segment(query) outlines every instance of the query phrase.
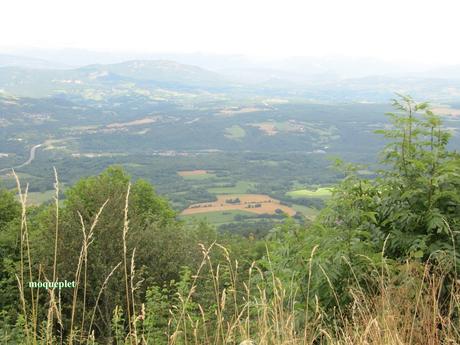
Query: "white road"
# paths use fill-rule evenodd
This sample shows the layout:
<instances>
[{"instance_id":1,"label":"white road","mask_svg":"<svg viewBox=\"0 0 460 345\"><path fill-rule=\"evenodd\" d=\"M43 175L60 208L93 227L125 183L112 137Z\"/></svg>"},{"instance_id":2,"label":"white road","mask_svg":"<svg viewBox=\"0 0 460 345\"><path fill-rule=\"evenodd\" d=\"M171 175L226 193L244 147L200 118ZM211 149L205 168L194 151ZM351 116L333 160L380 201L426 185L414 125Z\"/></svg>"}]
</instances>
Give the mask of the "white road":
<instances>
[{"instance_id":1,"label":"white road","mask_svg":"<svg viewBox=\"0 0 460 345\"><path fill-rule=\"evenodd\" d=\"M27 161L17 166L13 166L15 167L1 169L0 172L6 171L8 170L21 168L28 165L35 159L36 151L39 147L43 146L43 142L42 144L38 144L33 146L30 150L29 157Z\"/></svg>"}]
</instances>

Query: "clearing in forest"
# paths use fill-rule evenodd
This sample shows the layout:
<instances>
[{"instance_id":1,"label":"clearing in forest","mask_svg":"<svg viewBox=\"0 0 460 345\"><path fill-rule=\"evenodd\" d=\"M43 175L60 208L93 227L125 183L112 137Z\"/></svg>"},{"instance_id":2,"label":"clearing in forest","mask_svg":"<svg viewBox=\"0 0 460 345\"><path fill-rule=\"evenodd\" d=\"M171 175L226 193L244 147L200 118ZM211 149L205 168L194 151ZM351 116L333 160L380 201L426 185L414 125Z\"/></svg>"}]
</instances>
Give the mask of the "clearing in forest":
<instances>
[{"instance_id":1,"label":"clearing in forest","mask_svg":"<svg viewBox=\"0 0 460 345\"><path fill-rule=\"evenodd\" d=\"M302 189L291 191L285 194L293 198L323 198L330 197L332 193L331 188L326 187L322 187L315 190Z\"/></svg>"},{"instance_id":2,"label":"clearing in forest","mask_svg":"<svg viewBox=\"0 0 460 345\"><path fill-rule=\"evenodd\" d=\"M186 171L178 171L177 174L186 179L204 179L208 178L215 177L215 174L211 173L210 171L204 170L188 170Z\"/></svg>"},{"instance_id":3,"label":"clearing in forest","mask_svg":"<svg viewBox=\"0 0 460 345\"><path fill-rule=\"evenodd\" d=\"M185 215L209 212L217 212L233 210L238 210L250 212L258 214L275 214L283 212L291 216L295 215L296 211L290 207L281 204L280 201L272 198L267 195L259 194L235 194L231 195L217 195L217 201L194 204L189 206L188 208L181 212L181 215Z\"/></svg>"},{"instance_id":4,"label":"clearing in forest","mask_svg":"<svg viewBox=\"0 0 460 345\"><path fill-rule=\"evenodd\" d=\"M106 127L109 128L120 128L133 126L137 126L154 123L158 121L161 117L157 116L153 117L148 117L140 119L127 122L117 123L112 123L107 125Z\"/></svg>"},{"instance_id":5,"label":"clearing in forest","mask_svg":"<svg viewBox=\"0 0 460 345\"><path fill-rule=\"evenodd\" d=\"M267 135L271 136L275 135L280 132L291 133L303 133L307 130L313 131L316 130L314 127L308 126L304 123L299 122L291 119L291 120L279 122L280 121L270 121L272 120L266 122L256 123L250 125L257 128L263 132Z\"/></svg>"},{"instance_id":6,"label":"clearing in forest","mask_svg":"<svg viewBox=\"0 0 460 345\"><path fill-rule=\"evenodd\" d=\"M259 112L267 110L268 109L263 108L253 107L229 107L219 111L218 115L224 116L228 117L241 114L246 114L250 113Z\"/></svg>"},{"instance_id":7,"label":"clearing in forest","mask_svg":"<svg viewBox=\"0 0 460 345\"><path fill-rule=\"evenodd\" d=\"M244 138L246 136L246 132L242 127L238 125L235 125L225 129L225 137L229 138L230 139L234 139L236 140Z\"/></svg>"}]
</instances>

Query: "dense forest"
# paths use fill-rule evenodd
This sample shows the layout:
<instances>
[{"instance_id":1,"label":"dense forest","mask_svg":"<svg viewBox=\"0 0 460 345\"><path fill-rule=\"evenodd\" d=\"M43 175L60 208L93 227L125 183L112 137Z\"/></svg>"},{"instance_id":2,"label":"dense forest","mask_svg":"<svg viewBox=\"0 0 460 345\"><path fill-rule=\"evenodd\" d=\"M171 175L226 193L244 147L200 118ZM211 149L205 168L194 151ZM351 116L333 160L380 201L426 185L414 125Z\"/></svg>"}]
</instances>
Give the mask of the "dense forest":
<instances>
[{"instance_id":1,"label":"dense forest","mask_svg":"<svg viewBox=\"0 0 460 345\"><path fill-rule=\"evenodd\" d=\"M332 194L316 218L300 222L288 216L274 222L269 219L253 224L254 230L216 228L205 222L185 223L167 200L160 196L150 182L130 176L120 165L111 166L99 175L84 177L62 191L58 167L55 171L54 202L30 207L27 202L29 188L16 175L17 193L5 188L0 191L0 341L5 344L240 344L454 344L460 341L460 293L457 273L460 212L460 155L449 148L450 133L426 103L417 103L409 97L402 96L393 102L394 112L387 114L391 125L375 131L388 143L381 152L378 167L372 175L360 174L364 167L336 160L341 180L332 187ZM31 288L31 282L65 282L74 282L74 288Z\"/></svg>"}]
</instances>

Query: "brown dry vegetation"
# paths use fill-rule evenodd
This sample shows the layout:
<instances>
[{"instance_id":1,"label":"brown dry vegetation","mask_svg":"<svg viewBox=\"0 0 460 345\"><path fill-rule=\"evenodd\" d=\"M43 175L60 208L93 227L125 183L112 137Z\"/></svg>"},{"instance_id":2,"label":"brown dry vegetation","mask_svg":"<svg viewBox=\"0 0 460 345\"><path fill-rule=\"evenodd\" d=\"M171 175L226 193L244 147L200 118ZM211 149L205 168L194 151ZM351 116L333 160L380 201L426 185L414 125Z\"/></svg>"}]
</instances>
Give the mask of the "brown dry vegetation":
<instances>
[{"instance_id":1,"label":"brown dry vegetation","mask_svg":"<svg viewBox=\"0 0 460 345\"><path fill-rule=\"evenodd\" d=\"M191 170L187 171L178 171L178 175L183 176L191 176L200 175L204 175L208 174L208 171L206 170Z\"/></svg>"},{"instance_id":2,"label":"brown dry vegetation","mask_svg":"<svg viewBox=\"0 0 460 345\"><path fill-rule=\"evenodd\" d=\"M231 116L240 114L244 114L262 111L267 110L263 108L250 107L242 108L234 107L230 107L232 108L228 108L220 110L219 115L224 116Z\"/></svg>"},{"instance_id":3,"label":"brown dry vegetation","mask_svg":"<svg viewBox=\"0 0 460 345\"><path fill-rule=\"evenodd\" d=\"M258 214L275 214L277 209L281 210L285 213L291 216L295 215L296 211L290 207L280 204L280 201L272 198L267 195L259 194L236 194L232 195L217 195L217 201L213 202L200 203L191 205L180 214L184 215L195 214L199 213L223 211L238 210L246 211ZM227 200L239 198L240 202L238 203L228 203ZM254 207L257 203L261 207Z\"/></svg>"},{"instance_id":4,"label":"brown dry vegetation","mask_svg":"<svg viewBox=\"0 0 460 345\"><path fill-rule=\"evenodd\" d=\"M159 117L147 117L145 118L136 120L128 122L118 123L113 123L106 126L108 128L120 128L130 126L137 126L146 124L155 123L157 120L158 122Z\"/></svg>"},{"instance_id":5,"label":"brown dry vegetation","mask_svg":"<svg viewBox=\"0 0 460 345\"><path fill-rule=\"evenodd\" d=\"M272 123L267 122L263 123L253 124L252 126L256 127L260 130L264 132L266 134L270 136L277 134L278 132L275 125Z\"/></svg>"}]
</instances>

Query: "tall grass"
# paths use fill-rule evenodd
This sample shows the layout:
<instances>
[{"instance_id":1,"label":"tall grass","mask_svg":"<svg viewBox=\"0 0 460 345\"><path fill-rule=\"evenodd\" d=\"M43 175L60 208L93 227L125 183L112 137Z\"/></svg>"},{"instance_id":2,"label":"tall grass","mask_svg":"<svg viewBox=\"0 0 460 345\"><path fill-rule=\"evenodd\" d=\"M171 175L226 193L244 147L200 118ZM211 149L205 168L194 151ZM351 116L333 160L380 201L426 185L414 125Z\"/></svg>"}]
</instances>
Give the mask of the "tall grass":
<instances>
[{"instance_id":1,"label":"tall grass","mask_svg":"<svg viewBox=\"0 0 460 345\"><path fill-rule=\"evenodd\" d=\"M158 317L141 301L135 300L135 250L128 252L126 236L129 231L128 206L129 186L127 190L123 229L119 230L123 246L119 262L106 277L99 291L89 322L85 322L84 316L88 307L87 294L87 276L88 250L94 239L99 217L107 202L101 206L88 230L82 220L82 238L80 254L75 272L75 281L78 287L74 289L70 309L70 325L65 329L62 312L65 308L59 294L54 289L42 290L27 287L27 280L48 280L41 269L34 271L27 217L27 186L23 189L19 180L15 174L22 211L20 233L21 242L19 271L17 275L18 289L18 302L21 306L23 322L9 333L3 332L2 344L133 344L190 345L258 344L262 345L283 344L307 345L320 344L360 345L407 344L460 344L460 328L458 314L460 304L458 284L452 286L447 299L442 294L447 272L431 266L408 262L401 267L405 279L399 280L383 266L375 268L379 292L370 296L358 283L349 291L353 298L352 303L332 315L336 322L330 322L331 318L322 307L317 296L312 295L310 288L315 247L307 264L307 299L313 301L308 308L300 308L295 282L281 280L273 269L269 275L254 263L244 270L223 245L214 243L208 247L200 245L202 260L197 270L168 303L168 325L155 334L146 320ZM94 324L97 306L112 275L117 269L123 269L126 300L123 313L120 306L114 310L114 336L110 339L98 339ZM56 173L55 215L59 218L59 184ZM59 259L55 248L52 269L54 281L57 277L56 268ZM199 303L201 293L212 294L212 302ZM213 263L211 252L220 252L222 260ZM58 241L59 223L57 218L54 239ZM330 283L331 292L336 295L336 287ZM327 268L323 267L322 272L327 277ZM78 314L82 321L76 324ZM47 294L45 300L40 294ZM267 252L268 262L271 255Z\"/></svg>"}]
</instances>

